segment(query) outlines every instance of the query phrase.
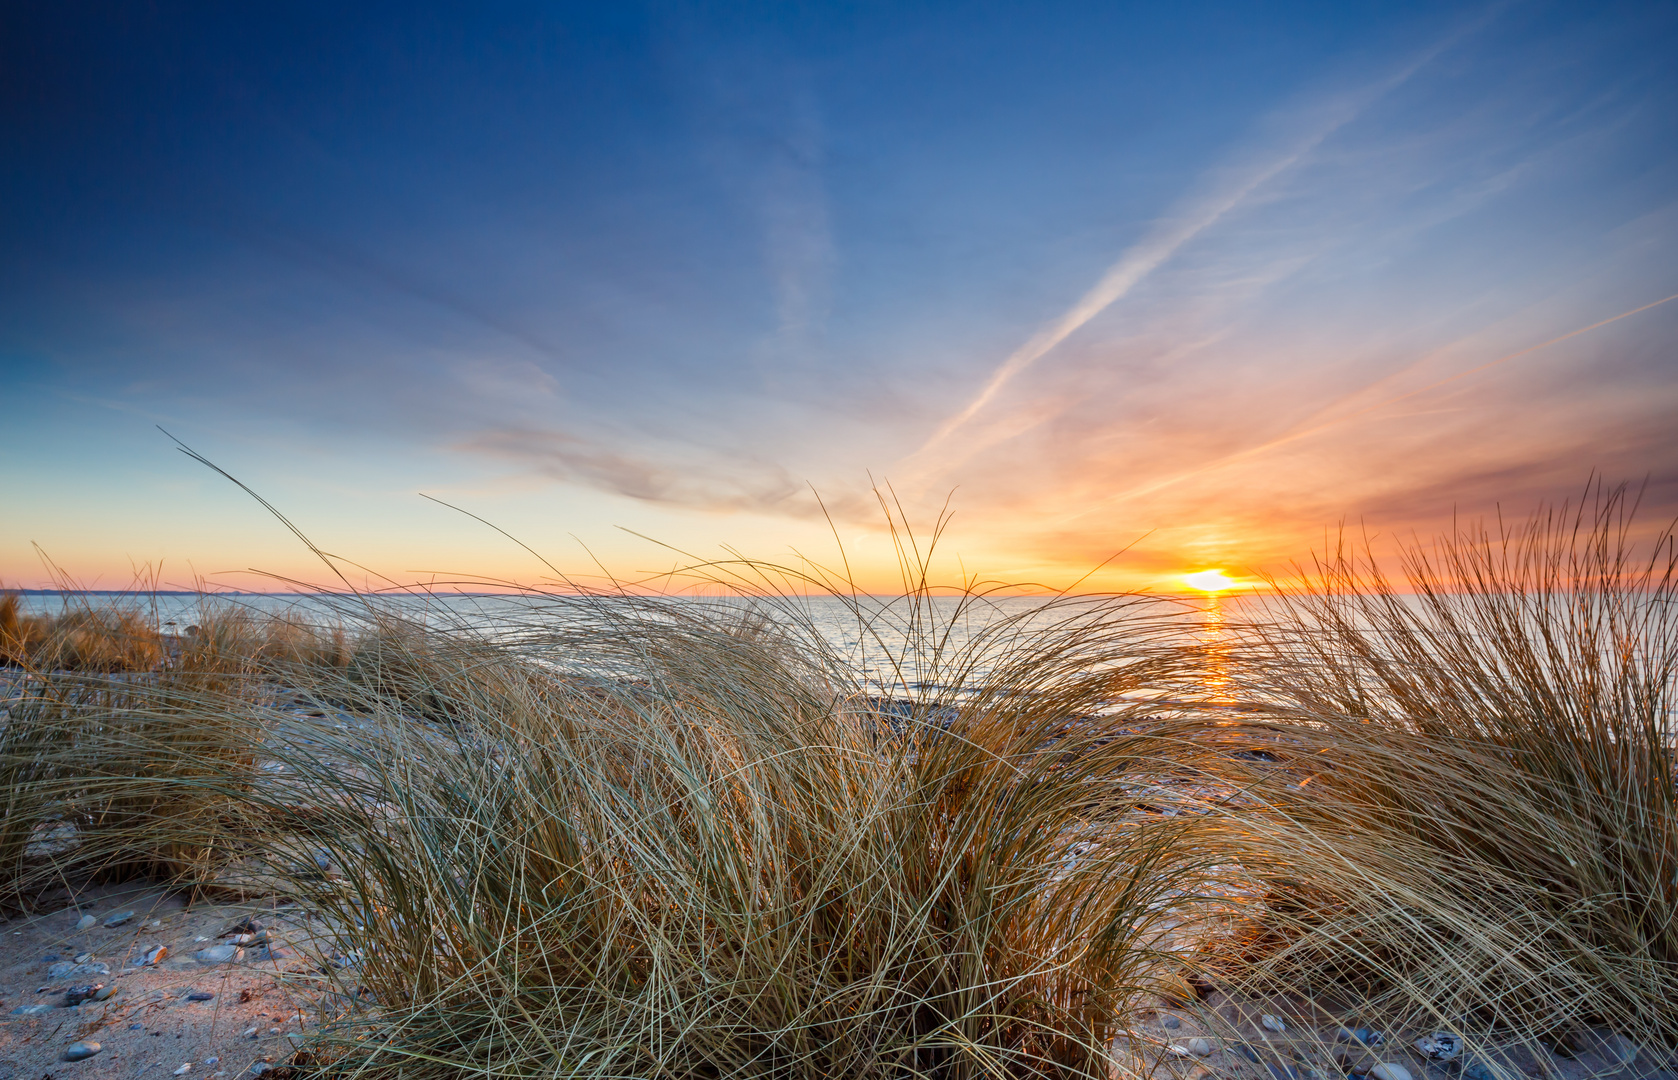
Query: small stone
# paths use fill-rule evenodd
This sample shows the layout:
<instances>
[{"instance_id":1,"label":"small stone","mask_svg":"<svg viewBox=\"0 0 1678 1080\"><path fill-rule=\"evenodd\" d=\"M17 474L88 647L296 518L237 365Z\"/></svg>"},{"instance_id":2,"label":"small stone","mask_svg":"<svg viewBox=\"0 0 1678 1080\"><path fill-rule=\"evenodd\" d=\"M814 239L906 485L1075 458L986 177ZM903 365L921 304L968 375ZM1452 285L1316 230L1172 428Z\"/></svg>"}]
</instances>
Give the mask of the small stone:
<instances>
[{"instance_id":1,"label":"small stone","mask_svg":"<svg viewBox=\"0 0 1678 1080\"><path fill-rule=\"evenodd\" d=\"M205 1059L204 1064L207 1066L213 1066L219 1062L219 1056L214 1056L214 1055Z\"/></svg>"},{"instance_id":2,"label":"small stone","mask_svg":"<svg viewBox=\"0 0 1678 1080\"><path fill-rule=\"evenodd\" d=\"M66 1049L64 1057L66 1061L79 1061L94 1056L102 1051L102 1044L96 1041L79 1041L72 1044Z\"/></svg>"},{"instance_id":3,"label":"small stone","mask_svg":"<svg viewBox=\"0 0 1678 1080\"><path fill-rule=\"evenodd\" d=\"M225 963L240 960L243 956L243 950L232 944L220 944L201 950L194 954L195 959L203 963Z\"/></svg>"},{"instance_id":4,"label":"small stone","mask_svg":"<svg viewBox=\"0 0 1678 1080\"><path fill-rule=\"evenodd\" d=\"M1462 1048L1462 1041L1457 1035L1445 1032L1435 1032L1415 1040L1414 1045L1417 1051L1433 1061L1448 1061L1457 1057Z\"/></svg>"},{"instance_id":5,"label":"small stone","mask_svg":"<svg viewBox=\"0 0 1678 1080\"><path fill-rule=\"evenodd\" d=\"M271 1027L269 1030L269 1035L273 1036L277 1036L281 1033L281 1029L277 1027Z\"/></svg>"},{"instance_id":6,"label":"small stone","mask_svg":"<svg viewBox=\"0 0 1678 1080\"><path fill-rule=\"evenodd\" d=\"M1371 1069L1369 1075L1374 1080L1413 1080L1412 1075L1403 1065L1393 1062L1383 1062Z\"/></svg>"},{"instance_id":7,"label":"small stone","mask_svg":"<svg viewBox=\"0 0 1678 1080\"><path fill-rule=\"evenodd\" d=\"M1295 1067L1273 1063L1267 1063L1266 1068L1273 1080L1306 1080L1305 1075L1301 1070Z\"/></svg>"},{"instance_id":8,"label":"small stone","mask_svg":"<svg viewBox=\"0 0 1678 1080\"><path fill-rule=\"evenodd\" d=\"M251 1027L244 1032L243 1037L247 1039L255 1039L258 1034L258 1029L255 1027Z\"/></svg>"},{"instance_id":9,"label":"small stone","mask_svg":"<svg viewBox=\"0 0 1678 1080\"><path fill-rule=\"evenodd\" d=\"M159 945L147 950L143 955L137 966L155 966L161 963L170 954L167 946Z\"/></svg>"},{"instance_id":10,"label":"small stone","mask_svg":"<svg viewBox=\"0 0 1678 1080\"><path fill-rule=\"evenodd\" d=\"M133 919L135 915L134 911L130 910L113 914L104 921L105 928L114 928L122 926Z\"/></svg>"},{"instance_id":11,"label":"small stone","mask_svg":"<svg viewBox=\"0 0 1678 1080\"><path fill-rule=\"evenodd\" d=\"M1161 1023L1165 1028L1173 1030L1180 1028L1181 1022L1176 1016L1168 1014L1161 1018Z\"/></svg>"},{"instance_id":12,"label":"small stone","mask_svg":"<svg viewBox=\"0 0 1678 1080\"><path fill-rule=\"evenodd\" d=\"M1287 1026L1282 1019L1274 1015L1268 1014L1261 1015L1261 1026L1266 1030L1277 1033L1285 1032Z\"/></svg>"},{"instance_id":13,"label":"small stone","mask_svg":"<svg viewBox=\"0 0 1678 1080\"><path fill-rule=\"evenodd\" d=\"M76 931L84 931L91 928L96 925L98 921L96 917L92 915L84 915L78 921L76 927Z\"/></svg>"},{"instance_id":14,"label":"small stone","mask_svg":"<svg viewBox=\"0 0 1678 1080\"><path fill-rule=\"evenodd\" d=\"M84 964L90 962L94 956L91 952L83 952L74 957L75 964Z\"/></svg>"},{"instance_id":15,"label":"small stone","mask_svg":"<svg viewBox=\"0 0 1678 1080\"><path fill-rule=\"evenodd\" d=\"M90 1000L94 1002L102 1002L111 998L116 992L117 988L115 984L107 984L102 986L92 994Z\"/></svg>"},{"instance_id":16,"label":"small stone","mask_svg":"<svg viewBox=\"0 0 1678 1080\"><path fill-rule=\"evenodd\" d=\"M223 933L223 936L230 934L253 934L263 929L262 925L248 915L232 923Z\"/></svg>"},{"instance_id":17,"label":"small stone","mask_svg":"<svg viewBox=\"0 0 1678 1080\"><path fill-rule=\"evenodd\" d=\"M194 938L194 943L201 943L206 942L210 940L210 938L203 936L198 936Z\"/></svg>"},{"instance_id":18,"label":"small stone","mask_svg":"<svg viewBox=\"0 0 1678 1080\"><path fill-rule=\"evenodd\" d=\"M1202 1037L1197 1037L1186 1040L1185 1045L1189 1051L1196 1056L1205 1057L1210 1055L1214 1048L1212 1043L1209 1039Z\"/></svg>"},{"instance_id":19,"label":"small stone","mask_svg":"<svg viewBox=\"0 0 1678 1080\"><path fill-rule=\"evenodd\" d=\"M269 1070L273 1067L265 1062L256 1062L251 1065L250 1070L254 1074L259 1075Z\"/></svg>"},{"instance_id":20,"label":"small stone","mask_svg":"<svg viewBox=\"0 0 1678 1080\"><path fill-rule=\"evenodd\" d=\"M50 1011L54 1006L49 1002L42 1002L29 1005L20 1006L12 1010L12 1015L23 1016L36 1016Z\"/></svg>"},{"instance_id":21,"label":"small stone","mask_svg":"<svg viewBox=\"0 0 1678 1080\"><path fill-rule=\"evenodd\" d=\"M324 871L328 870L331 864L330 855L325 849L317 849L312 854L313 861L320 871Z\"/></svg>"},{"instance_id":22,"label":"small stone","mask_svg":"<svg viewBox=\"0 0 1678 1080\"><path fill-rule=\"evenodd\" d=\"M1260 1057L1257 1051L1251 1046L1245 1043L1233 1043L1230 1048L1236 1053L1245 1058L1250 1062L1255 1064L1260 1061Z\"/></svg>"},{"instance_id":23,"label":"small stone","mask_svg":"<svg viewBox=\"0 0 1678 1080\"><path fill-rule=\"evenodd\" d=\"M83 1002L94 998L95 994L103 988L103 984L85 984L68 987L65 992L65 1005L70 1006L79 1005Z\"/></svg>"},{"instance_id":24,"label":"small stone","mask_svg":"<svg viewBox=\"0 0 1678 1080\"><path fill-rule=\"evenodd\" d=\"M192 1063L188 1062L182 1065L172 1072L172 1076L181 1076L190 1072L192 1068Z\"/></svg>"},{"instance_id":25,"label":"small stone","mask_svg":"<svg viewBox=\"0 0 1678 1080\"><path fill-rule=\"evenodd\" d=\"M186 1000L194 1002L200 1002L212 1000L215 996L213 992L197 991L193 991L186 995Z\"/></svg>"}]
</instances>

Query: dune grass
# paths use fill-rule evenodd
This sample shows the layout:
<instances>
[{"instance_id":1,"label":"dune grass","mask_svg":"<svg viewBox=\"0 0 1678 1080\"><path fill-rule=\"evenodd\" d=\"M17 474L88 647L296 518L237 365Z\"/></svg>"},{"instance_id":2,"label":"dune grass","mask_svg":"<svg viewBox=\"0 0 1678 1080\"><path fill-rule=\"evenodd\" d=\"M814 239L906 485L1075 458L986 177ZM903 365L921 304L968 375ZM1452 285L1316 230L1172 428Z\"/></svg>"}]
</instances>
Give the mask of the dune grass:
<instances>
[{"instance_id":1,"label":"dune grass","mask_svg":"<svg viewBox=\"0 0 1678 1080\"><path fill-rule=\"evenodd\" d=\"M1456 1031L1484 1043L1545 1042L1568 1052L1594 1027L1611 1028L1641 1043L1656 1062L1678 1041L1678 818L1674 746L1678 701L1678 618L1673 610L1675 557L1670 529L1638 555L1630 539L1633 507L1622 488L1575 509L1540 513L1520 527L1462 533L1404 551L1399 581L1344 550L1276 601L1276 621L1252 628L1243 651L1248 700L1267 716L1239 733L1281 759L1254 782L1270 812L1250 816L1253 847L1290 853L1292 865L1264 873L1269 903L1230 964L1253 990L1279 988L1405 1027Z\"/></svg>"},{"instance_id":2,"label":"dune grass","mask_svg":"<svg viewBox=\"0 0 1678 1080\"><path fill-rule=\"evenodd\" d=\"M516 626L472 627L365 600L331 627L220 610L152 667L32 668L0 731L0 884L16 905L55 881L144 874L214 890L233 869L320 912L339 1009L308 1061L320 1073L393 1076L1097 1076L1146 1068L1160 1041L1138 1022L1165 997L1189 1007L1212 984L1307 1028L1359 1021L1404 1037L1446 1030L1466 1036L1485 1080L1516 1075L1508 1047L1592 1045L1594 1027L1624 1034L1652 1069L1678 1042L1678 823L1672 739L1678 657L1671 533L1636 554L1628 500L1616 490L1583 510L1407 549L1397 578L1344 550L1274 598L1267 615L1198 646L1169 606L1139 598L1063 598L1011 608L974 584L940 595L909 538L903 597L883 602L848 591L843 574L741 560L695 570L749 598L718 605L614 595L528 595ZM789 595L812 587L838 599L856 621L855 649L833 644ZM1199 1008L1231 1041L1253 1037L1234 1019ZM74 843L41 841L70 824Z\"/></svg>"}]
</instances>

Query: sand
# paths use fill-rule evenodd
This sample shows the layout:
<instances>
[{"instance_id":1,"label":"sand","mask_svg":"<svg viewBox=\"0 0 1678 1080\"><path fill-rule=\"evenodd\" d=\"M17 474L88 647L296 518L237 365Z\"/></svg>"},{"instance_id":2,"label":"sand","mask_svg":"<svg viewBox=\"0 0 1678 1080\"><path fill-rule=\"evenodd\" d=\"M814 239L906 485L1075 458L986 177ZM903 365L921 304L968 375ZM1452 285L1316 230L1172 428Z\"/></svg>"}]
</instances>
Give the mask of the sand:
<instances>
[{"instance_id":1,"label":"sand","mask_svg":"<svg viewBox=\"0 0 1678 1080\"><path fill-rule=\"evenodd\" d=\"M186 896L152 887L88 888L59 899L64 906L0 923L0 1080L61 1080L143 1076L159 1080L190 1064L186 1077L247 1078L258 1063L284 1064L315 1021L319 999L307 917L296 907L186 902ZM247 915L285 939L272 956L265 947L247 948L238 962L207 965L192 955L218 943L231 925ZM50 978L48 955L69 962L86 952L112 969L109 976ZM118 988L108 1001L66 1007L64 988L84 982L101 982ZM77 1063L64 1060L65 1049L80 1039L100 1042L101 1052ZM169 955L157 966L137 967L131 963L157 944L168 947ZM115 930L102 926L108 915L130 909L137 915ZM13 1016L13 1009L45 1002L54 1006L41 1016ZM75 929L85 914L99 920L92 929ZM208 1001L187 1000L192 992L214 994Z\"/></svg>"}]
</instances>

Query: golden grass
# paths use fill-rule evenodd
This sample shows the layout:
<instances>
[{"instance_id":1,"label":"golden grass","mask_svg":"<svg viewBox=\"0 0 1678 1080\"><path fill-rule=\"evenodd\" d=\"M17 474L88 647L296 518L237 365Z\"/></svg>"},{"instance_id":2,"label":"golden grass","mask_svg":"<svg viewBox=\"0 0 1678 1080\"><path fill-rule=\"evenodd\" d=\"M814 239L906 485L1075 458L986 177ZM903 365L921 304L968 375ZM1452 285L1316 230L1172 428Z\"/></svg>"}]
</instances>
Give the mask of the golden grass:
<instances>
[{"instance_id":1,"label":"golden grass","mask_svg":"<svg viewBox=\"0 0 1678 1080\"><path fill-rule=\"evenodd\" d=\"M48 884L93 874L149 874L211 888L234 863L320 911L346 964L332 975L349 1002L312 1059L324 1072L403 1076L1109 1076L1115 1037L1146 1048L1138 1017L1187 978L1213 977L1240 1000L1271 1002L1304 1025L1356 1020L1399 1033L1460 1032L1494 1074L1511 1074L1499 1047L1567 1042L1591 1027L1612 1027L1661 1060L1678 1037L1678 821L1672 739L1678 654L1671 533L1636 560L1624 492L1607 492L1585 513L1540 515L1519 530L1457 535L1405 553L1399 581L1343 551L1321 563L1261 621L1231 629L1209 658L1155 602L1064 598L1008 616L974 586L940 599L910 542L902 599L877 604L823 572L739 561L702 570L758 598L731 608L618 596L531 596L517 634L423 622L399 605L363 605L346 629L216 608L193 636L149 666L42 667L48 636L0 606L0 629L30 664L28 690L0 727L0 888L17 905ZM847 603L874 669L868 677L783 595L812 584ZM78 842L44 851L41 831L68 823Z\"/></svg>"}]
</instances>

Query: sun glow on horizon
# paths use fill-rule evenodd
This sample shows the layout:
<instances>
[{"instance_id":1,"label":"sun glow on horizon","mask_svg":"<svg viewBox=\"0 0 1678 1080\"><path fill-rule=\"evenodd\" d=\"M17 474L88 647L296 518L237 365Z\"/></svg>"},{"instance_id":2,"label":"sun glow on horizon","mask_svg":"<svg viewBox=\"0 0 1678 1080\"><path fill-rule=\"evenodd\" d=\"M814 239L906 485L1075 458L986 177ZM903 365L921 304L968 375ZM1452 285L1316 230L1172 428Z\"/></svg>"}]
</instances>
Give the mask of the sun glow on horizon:
<instances>
[{"instance_id":1,"label":"sun glow on horizon","mask_svg":"<svg viewBox=\"0 0 1678 1080\"><path fill-rule=\"evenodd\" d=\"M1228 577L1222 569L1211 569L1183 575L1180 580L1192 588L1209 593L1223 592L1240 587L1239 583Z\"/></svg>"}]
</instances>

